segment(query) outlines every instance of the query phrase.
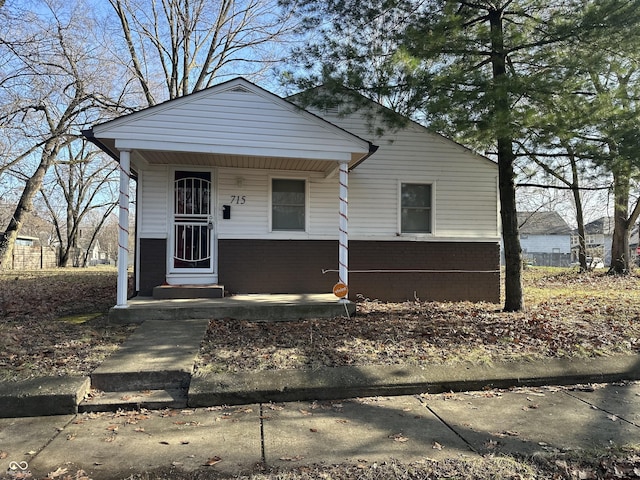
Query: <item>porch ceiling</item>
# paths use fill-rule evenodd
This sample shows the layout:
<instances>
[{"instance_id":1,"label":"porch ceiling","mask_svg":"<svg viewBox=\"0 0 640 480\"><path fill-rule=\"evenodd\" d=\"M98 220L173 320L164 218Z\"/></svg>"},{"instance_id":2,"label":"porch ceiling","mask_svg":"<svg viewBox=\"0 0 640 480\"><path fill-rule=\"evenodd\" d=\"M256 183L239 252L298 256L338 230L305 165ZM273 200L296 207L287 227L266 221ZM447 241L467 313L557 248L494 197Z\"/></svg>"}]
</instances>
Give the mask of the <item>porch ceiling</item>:
<instances>
[{"instance_id":1,"label":"porch ceiling","mask_svg":"<svg viewBox=\"0 0 640 480\"><path fill-rule=\"evenodd\" d=\"M181 165L186 166L209 167L215 166L222 167L258 169L270 169L304 171L325 172L335 167L336 161L311 159L256 156L178 152L157 151L145 150L135 150L132 156L135 164L141 161L145 164L154 165Z\"/></svg>"}]
</instances>

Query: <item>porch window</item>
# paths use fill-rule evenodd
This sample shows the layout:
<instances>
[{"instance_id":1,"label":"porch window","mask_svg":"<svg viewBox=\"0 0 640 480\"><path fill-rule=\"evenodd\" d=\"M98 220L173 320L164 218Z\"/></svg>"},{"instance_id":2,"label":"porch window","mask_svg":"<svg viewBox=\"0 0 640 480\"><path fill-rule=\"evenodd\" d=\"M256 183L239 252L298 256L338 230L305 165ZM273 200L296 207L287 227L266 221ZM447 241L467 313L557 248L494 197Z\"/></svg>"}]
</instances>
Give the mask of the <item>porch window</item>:
<instances>
[{"instance_id":1,"label":"porch window","mask_svg":"<svg viewBox=\"0 0 640 480\"><path fill-rule=\"evenodd\" d=\"M401 233L432 233L432 184L425 184L401 183Z\"/></svg>"},{"instance_id":2,"label":"porch window","mask_svg":"<svg viewBox=\"0 0 640 480\"><path fill-rule=\"evenodd\" d=\"M305 181L296 179L272 179L272 231L305 231L306 192Z\"/></svg>"}]
</instances>

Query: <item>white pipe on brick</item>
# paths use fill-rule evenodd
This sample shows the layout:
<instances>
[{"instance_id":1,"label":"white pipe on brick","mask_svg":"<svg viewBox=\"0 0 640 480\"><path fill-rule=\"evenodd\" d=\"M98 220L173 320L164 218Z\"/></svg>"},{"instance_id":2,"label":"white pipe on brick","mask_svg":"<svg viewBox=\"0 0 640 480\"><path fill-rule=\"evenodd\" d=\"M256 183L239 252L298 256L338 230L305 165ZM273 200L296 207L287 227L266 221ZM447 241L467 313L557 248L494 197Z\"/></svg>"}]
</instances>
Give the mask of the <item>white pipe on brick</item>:
<instances>
[{"instance_id":1,"label":"white pipe on brick","mask_svg":"<svg viewBox=\"0 0 640 480\"><path fill-rule=\"evenodd\" d=\"M121 150L120 154L119 181L119 208L118 241L118 256L117 301L116 308L124 308L128 307L127 299L128 293L128 255L129 233L128 229L129 225L129 194L130 172L130 150Z\"/></svg>"}]
</instances>

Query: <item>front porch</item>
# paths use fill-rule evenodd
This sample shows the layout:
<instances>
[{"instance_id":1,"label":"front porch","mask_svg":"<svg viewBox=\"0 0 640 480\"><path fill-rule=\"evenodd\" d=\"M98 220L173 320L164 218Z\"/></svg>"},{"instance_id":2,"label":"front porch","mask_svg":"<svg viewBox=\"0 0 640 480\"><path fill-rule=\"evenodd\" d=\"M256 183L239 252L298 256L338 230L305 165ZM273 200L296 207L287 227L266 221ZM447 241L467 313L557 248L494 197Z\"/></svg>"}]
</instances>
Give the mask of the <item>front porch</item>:
<instances>
[{"instance_id":1,"label":"front porch","mask_svg":"<svg viewBox=\"0 0 640 480\"><path fill-rule=\"evenodd\" d=\"M308 318L331 318L339 316L352 316L357 309L354 302L338 300L333 294L245 294L219 298L163 299L155 299L151 297L135 297L130 299L126 308L113 307L109 313L109 322L115 324L141 323L147 320L171 320L227 318L267 322L296 320Z\"/></svg>"}]
</instances>

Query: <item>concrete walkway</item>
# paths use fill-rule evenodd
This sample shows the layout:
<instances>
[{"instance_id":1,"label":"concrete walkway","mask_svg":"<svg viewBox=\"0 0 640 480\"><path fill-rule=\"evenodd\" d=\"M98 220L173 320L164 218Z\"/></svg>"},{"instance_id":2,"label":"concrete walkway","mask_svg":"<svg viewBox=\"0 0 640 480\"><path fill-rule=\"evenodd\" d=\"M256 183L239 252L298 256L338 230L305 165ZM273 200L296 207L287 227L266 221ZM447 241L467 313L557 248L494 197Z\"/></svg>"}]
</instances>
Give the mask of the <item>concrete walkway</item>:
<instances>
[{"instance_id":1,"label":"concrete walkway","mask_svg":"<svg viewBox=\"0 0 640 480\"><path fill-rule=\"evenodd\" d=\"M35 478L44 478L48 473L67 468L73 475L80 468L93 480L121 479L133 474L158 468L214 471L231 475L254 471L257 464L287 467L320 463L329 464L344 463L367 465L393 459L403 462L463 457L472 459L485 454L528 454L598 448L637 443L640 433L640 383L622 385L596 385L590 388L530 387L501 392L497 391L362 398L346 400L253 404L229 407L126 411L41 417L0 419L0 471L19 464L29 469Z\"/></svg>"}]
</instances>

